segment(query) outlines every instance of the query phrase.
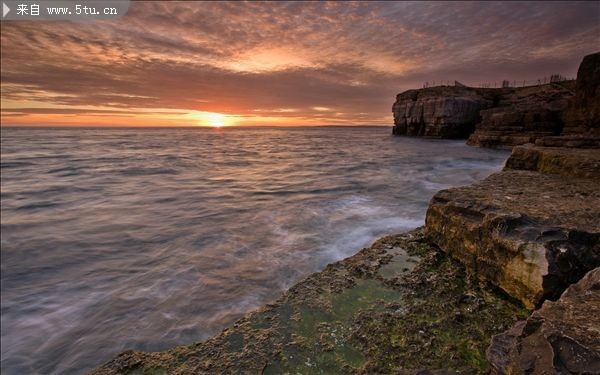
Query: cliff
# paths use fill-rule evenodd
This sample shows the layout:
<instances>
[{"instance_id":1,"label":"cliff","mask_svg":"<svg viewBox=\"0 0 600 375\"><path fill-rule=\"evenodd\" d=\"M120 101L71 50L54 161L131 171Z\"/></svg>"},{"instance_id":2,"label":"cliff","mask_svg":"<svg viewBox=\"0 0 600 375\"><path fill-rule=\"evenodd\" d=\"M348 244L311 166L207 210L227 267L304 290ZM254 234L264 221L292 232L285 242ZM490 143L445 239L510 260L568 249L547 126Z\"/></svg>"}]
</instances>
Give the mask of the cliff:
<instances>
[{"instance_id":1,"label":"cliff","mask_svg":"<svg viewBox=\"0 0 600 375\"><path fill-rule=\"evenodd\" d=\"M597 139L600 138L600 53L585 56L579 68L577 76L576 87L576 95L562 115L565 125L564 130L564 134L586 134Z\"/></svg>"},{"instance_id":2,"label":"cliff","mask_svg":"<svg viewBox=\"0 0 600 375\"><path fill-rule=\"evenodd\" d=\"M500 89L500 99L496 107L480 111L481 120L475 127L475 131L468 137L468 144L477 146L490 147L508 147L533 142L540 137L558 135L562 133L564 125L560 114L568 107L570 101L574 96L573 90L574 86L572 82L554 83L532 87Z\"/></svg>"},{"instance_id":3,"label":"cliff","mask_svg":"<svg viewBox=\"0 0 600 375\"><path fill-rule=\"evenodd\" d=\"M392 108L394 119L393 134L439 138L468 138L468 144L476 146L505 148L533 142L542 137L563 135L578 136L588 139L593 138L595 143L600 144L600 94L598 90L600 78L600 52L584 57L578 72L577 80L526 87L514 88L481 89L461 86L457 87L442 86L408 91L398 94Z\"/></svg>"},{"instance_id":4,"label":"cliff","mask_svg":"<svg viewBox=\"0 0 600 375\"><path fill-rule=\"evenodd\" d=\"M492 90L463 87L442 86L416 90L410 90L398 95L393 106L394 122L393 134L441 138L465 138L472 132L475 125L481 119L479 114L482 109L493 107L494 103L494 96Z\"/></svg>"},{"instance_id":5,"label":"cliff","mask_svg":"<svg viewBox=\"0 0 600 375\"><path fill-rule=\"evenodd\" d=\"M600 77L600 54L585 56L578 72L576 94L559 113L563 126L560 136L529 135L536 142L514 147L503 170L474 185L441 191L432 198L427 214L426 223L428 238L453 258L459 260L475 277L492 283L531 309L536 309L527 320L518 322L509 330L494 337L486 353L493 374L591 374L600 373L600 246L600 146L598 137ZM479 139L483 128L481 123L469 140ZM536 113L540 107L536 105L529 113ZM484 117L493 110L482 110ZM508 114L508 108L497 113Z\"/></svg>"}]
</instances>

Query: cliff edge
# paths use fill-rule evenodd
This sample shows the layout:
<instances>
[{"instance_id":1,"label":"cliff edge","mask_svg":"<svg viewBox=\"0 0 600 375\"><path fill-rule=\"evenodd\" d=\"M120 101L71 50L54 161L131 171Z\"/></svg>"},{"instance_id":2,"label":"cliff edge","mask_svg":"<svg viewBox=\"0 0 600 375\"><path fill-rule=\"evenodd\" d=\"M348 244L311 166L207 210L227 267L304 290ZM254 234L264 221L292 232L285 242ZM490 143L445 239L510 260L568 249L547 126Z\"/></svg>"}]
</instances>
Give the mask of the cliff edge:
<instances>
[{"instance_id":1,"label":"cliff edge","mask_svg":"<svg viewBox=\"0 0 600 375\"><path fill-rule=\"evenodd\" d=\"M596 145L600 145L600 94L598 90L600 78L600 52L585 57L579 67L576 81L566 81L519 88L476 88L461 86L441 86L408 91L398 94L392 108L394 119L393 134L436 138L468 138L468 144L475 146L501 148L511 148L512 146L536 142L540 137L559 136L581 137Z\"/></svg>"},{"instance_id":2,"label":"cliff edge","mask_svg":"<svg viewBox=\"0 0 600 375\"><path fill-rule=\"evenodd\" d=\"M409 90L398 95L392 109L394 116L393 134L439 138L466 138L473 130L475 126L480 120L480 111L493 106L497 100L495 90L485 89L478 89L460 86L441 86L416 90Z\"/></svg>"}]
</instances>

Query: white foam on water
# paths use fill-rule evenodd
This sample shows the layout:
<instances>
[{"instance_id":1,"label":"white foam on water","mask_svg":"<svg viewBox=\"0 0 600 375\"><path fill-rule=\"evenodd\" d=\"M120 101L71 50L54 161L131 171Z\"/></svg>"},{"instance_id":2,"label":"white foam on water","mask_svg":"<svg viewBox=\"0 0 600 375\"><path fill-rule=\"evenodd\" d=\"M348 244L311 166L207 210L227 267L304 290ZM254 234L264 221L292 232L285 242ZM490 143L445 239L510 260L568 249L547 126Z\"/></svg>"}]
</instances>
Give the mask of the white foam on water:
<instances>
[{"instance_id":1,"label":"white foam on water","mask_svg":"<svg viewBox=\"0 0 600 375\"><path fill-rule=\"evenodd\" d=\"M6 375L29 373L60 374L83 373L126 349L157 351L202 340L222 330L240 316L273 299L302 278L332 262L350 256L383 235L401 232L423 224L428 201L437 189L471 183L500 168L508 153L467 147L458 141L433 141L389 136L389 128L298 128L223 129L218 133L202 129L2 129L1 227L2 261L1 371Z\"/></svg>"}]
</instances>

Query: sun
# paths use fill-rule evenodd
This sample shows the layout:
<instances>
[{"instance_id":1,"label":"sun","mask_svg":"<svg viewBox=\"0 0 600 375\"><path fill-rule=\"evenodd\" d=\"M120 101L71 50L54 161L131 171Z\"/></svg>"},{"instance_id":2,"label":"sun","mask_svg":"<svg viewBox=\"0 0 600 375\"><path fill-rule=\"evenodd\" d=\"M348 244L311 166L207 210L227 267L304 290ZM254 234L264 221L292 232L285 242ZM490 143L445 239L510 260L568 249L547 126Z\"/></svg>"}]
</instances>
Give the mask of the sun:
<instances>
[{"instance_id":1,"label":"sun","mask_svg":"<svg viewBox=\"0 0 600 375\"><path fill-rule=\"evenodd\" d=\"M235 116L214 112L194 111L187 114L186 117L192 119L196 122L197 126L204 126L218 128L233 125L235 122Z\"/></svg>"},{"instance_id":2,"label":"sun","mask_svg":"<svg viewBox=\"0 0 600 375\"><path fill-rule=\"evenodd\" d=\"M213 127L220 128L218 127L226 126L228 123L228 119L226 115L218 113L207 113L206 116L206 120L207 124Z\"/></svg>"}]
</instances>

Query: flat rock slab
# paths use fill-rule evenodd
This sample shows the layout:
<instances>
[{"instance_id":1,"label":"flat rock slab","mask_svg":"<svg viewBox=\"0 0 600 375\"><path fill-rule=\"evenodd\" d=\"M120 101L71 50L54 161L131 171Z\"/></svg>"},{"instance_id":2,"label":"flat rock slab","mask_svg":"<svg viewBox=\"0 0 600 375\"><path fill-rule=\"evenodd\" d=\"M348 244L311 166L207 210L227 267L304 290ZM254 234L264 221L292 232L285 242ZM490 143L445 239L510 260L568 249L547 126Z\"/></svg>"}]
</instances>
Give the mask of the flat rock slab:
<instances>
[{"instance_id":1,"label":"flat rock slab","mask_svg":"<svg viewBox=\"0 0 600 375\"><path fill-rule=\"evenodd\" d=\"M539 146L531 144L514 147L511 155L506 162L506 169L526 170L537 171L543 173L555 174L567 177L592 178L598 180L596 184L600 184L600 148L547 147ZM541 142L551 142L553 138L547 138ZM568 138L563 142L568 143Z\"/></svg>"},{"instance_id":2,"label":"flat rock slab","mask_svg":"<svg viewBox=\"0 0 600 375\"><path fill-rule=\"evenodd\" d=\"M491 361L493 374L600 374L600 267L586 274L582 280L568 288L557 302L547 301L525 321L519 322L508 331L494 337L487 351L487 358Z\"/></svg>"},{"instance_id":3,"label":"flat rock slab","mask_svg":"<svg viewBox=\"0 0 600 375\"><path fill-rule=\"evenodd\" d=\"M562 176L523 170L506 170L490 176L482 182L470 186L443 190L432 197L426 218L427 234L432 241L453 257L461 261L475 275L491 282L522 302L529 308L537 307L544 299L557 299L568 286L577 281L593 268L600 266L600 191L597 180L582 178L566 178Z\"/></svg>"},{"instance_id":4,"label":"flat rock slab","mask_svg":"<svg viewBox=\"0 0 600 375\"><path fill-rule=\"evenodd\" d=\"M425 241L422 229L407 234L384 237L372 246L347 259L327 266L325 270L310 276L287 291L280 299L244 317L218 335L204 342L175 348L166 352L152 353L126 351L96 370L92 374L286 374L366 374L381 373L404 374L445 374L449 373L482 374L490 369L484 354L491 338L526 317L526 311L516 302L476 279L467 277L462 266Z\"/></svg>"}]
</instances>

